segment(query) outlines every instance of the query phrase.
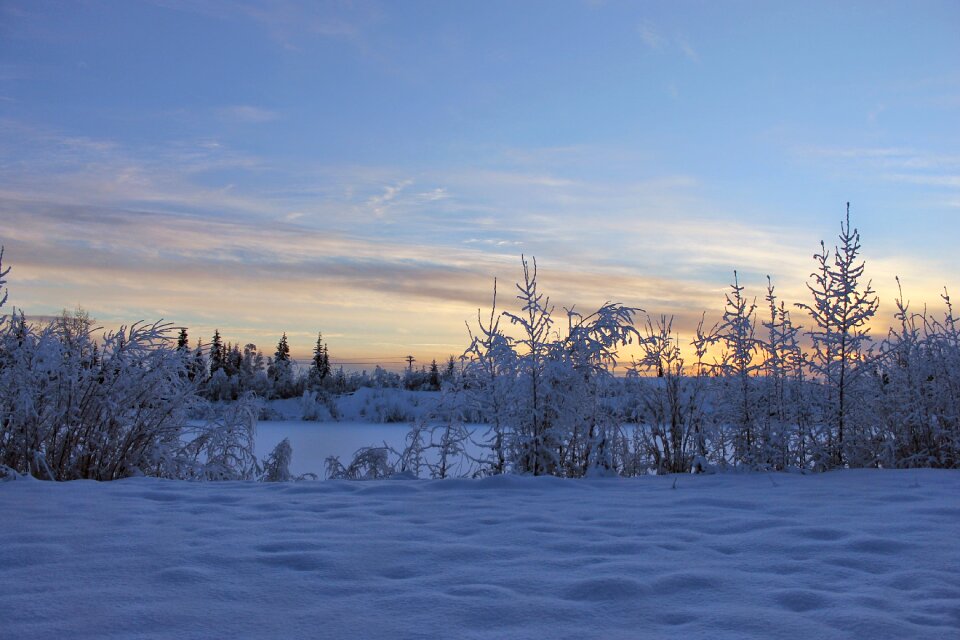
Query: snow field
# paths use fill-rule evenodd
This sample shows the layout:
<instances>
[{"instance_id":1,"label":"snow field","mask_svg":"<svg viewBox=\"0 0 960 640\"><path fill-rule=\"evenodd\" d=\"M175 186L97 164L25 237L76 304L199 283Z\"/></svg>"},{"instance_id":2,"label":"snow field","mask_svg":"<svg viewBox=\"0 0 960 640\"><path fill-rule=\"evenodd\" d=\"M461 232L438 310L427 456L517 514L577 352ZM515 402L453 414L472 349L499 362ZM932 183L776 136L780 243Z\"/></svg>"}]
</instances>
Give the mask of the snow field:
<instances>
[{"instance_id":1,"label":"snow field","mask_svg":"<svg viewBox=\"0 0 960 640\"><path fill-rule=\"evenodd\" d=\"M702 638L949 638L960 634L960 473L934 470L887 471L857 470L813 475L759 474L576 480L506 476L475 480L287 483L195 483L139 478L108 483L17 481L0 484L0 583L0 638Z\"/></svg>"}]
</instances>

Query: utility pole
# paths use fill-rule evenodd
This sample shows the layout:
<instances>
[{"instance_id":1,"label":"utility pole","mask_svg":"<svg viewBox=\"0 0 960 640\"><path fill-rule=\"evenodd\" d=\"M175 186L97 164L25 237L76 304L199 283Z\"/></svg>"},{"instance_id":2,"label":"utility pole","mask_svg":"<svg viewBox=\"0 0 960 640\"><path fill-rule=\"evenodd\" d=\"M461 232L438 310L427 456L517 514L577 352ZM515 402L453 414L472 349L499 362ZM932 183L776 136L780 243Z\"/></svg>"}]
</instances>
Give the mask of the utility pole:
<instances>
[{"instance_id":1,"label":"utility pole","mask_svg":"<svg viewBox=\"0 0 960 640\"><path fill-rule=\"evenodd\" d=\"M415 361L415 358L411 355L406 356L406 358L408 365L408 371L412 374L413 369L413 365Z\"/></svg>"}]
</instances>

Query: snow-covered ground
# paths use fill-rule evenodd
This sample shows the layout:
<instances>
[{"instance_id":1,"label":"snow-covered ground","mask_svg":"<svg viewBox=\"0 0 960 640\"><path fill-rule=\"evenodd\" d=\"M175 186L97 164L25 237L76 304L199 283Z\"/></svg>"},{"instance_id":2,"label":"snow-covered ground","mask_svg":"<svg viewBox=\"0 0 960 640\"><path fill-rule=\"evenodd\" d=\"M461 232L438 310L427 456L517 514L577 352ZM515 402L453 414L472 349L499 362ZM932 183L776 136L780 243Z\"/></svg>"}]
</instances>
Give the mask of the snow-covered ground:
<instances>
[{"instance_id":1,"label":"snow-covered ground","mask_svg":"<svg viewBox=\"0 0 960 640\"><path fill-rule=\"evenodd\" d=\"M503 476L483 480L257 483L193 483L139 478L108 483L17 480L0 484L0 637L7 638L621 638L947 638L960 636L960 473L934 470L896 471L857 470L808 476L759 474L576 480Z\"/></svg>"}]
</instances>

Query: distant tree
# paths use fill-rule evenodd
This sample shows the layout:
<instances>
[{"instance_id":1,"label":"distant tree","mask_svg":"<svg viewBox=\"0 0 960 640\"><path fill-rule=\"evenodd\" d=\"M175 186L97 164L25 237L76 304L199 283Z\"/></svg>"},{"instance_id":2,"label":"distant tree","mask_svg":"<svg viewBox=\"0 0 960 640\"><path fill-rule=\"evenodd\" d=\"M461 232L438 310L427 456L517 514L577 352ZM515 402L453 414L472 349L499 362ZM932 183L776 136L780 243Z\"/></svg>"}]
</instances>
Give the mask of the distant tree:
<instances>
[{"instance_id":1,"label":"distant tree","mask_svg":"<svg viewBox=\"0 0 960 640\"><path fill-rule=\"evenodd\" d=\"M291 397L295 392L294 366L290 356L290 349L285 332L279 341L273 358L268 368L268 375L273 385L273 392L277 397L284 398Z\"/></svg>"},{"instance_id":2,"label":"distant tree","mask_svg":"<svg viewBox=\"0 0 960 640\"><path fill-rule=\"evenodd\" d=\"M203 382L206 380L208 367L206 358L203 351L202 341L198 338L196 348L194 352L193 359L188 370L188 376L191 381L196 381Z\"/></svg>"},{"instance_id":3,"label":"distant tree","mask_svg":"<svg viewBox=\"0 0 960 640\"><path fill-rule=\"evenodd\" d=\"M720 361L710 366L724 381L724 400L722 404L726 409L724 419L736 429L734 436L734 454L736 463L754 466L760 463L759 448L755 431L757 416L757 405L755 376L763 367L756 357L761 348L761 341L755 337L755 318L756 302L748 299L744 294L744 287L739 284L738 272L734 270L734 278L726 297L726 304L722 320L711 332L707 340L720 345L722 349Z\"/></svg>"},{"instance_id":4,"label":"distant tree","mask_svg":"<svg viewBox=\"0 0 960 640\"><path fill-rule=\"evenodd\" d=\"M189 345L187 329L186 327L182 327L180 330L177 341L177 351L185 352L189 350Z\"/></svg>"},{"instance_id":5,"label":"distant tree","mask_svg":"<svg viewBox=\"0 0 960 640\"><path fill-rule=\"evenodd\" d=\"M436 360L434 359L431 364L429 372L429 386L434 390L440 390L440 374L438 366Z\"/></svg>"},{"instance_id":6,"label":"distant tree","mask_svg":"<svg viewBox=\"0 0 960 640\"><path fill-rule=\"evenodd\" d=\"M239 376L241 373L243 362L243 357L240 351L239 344L228 344L227 348L225 351L225 371L229 377Z\"/></svg>"},{"instance_id":7,"label":"distant tree","mask_svg":"<svg viewBox=\"0 0 960 640\"><path fill-rule=\"evenodd\" d=\"M287 338L285 332L284 332L277 346L274 356L274 363L281 362L286 362L290 360L290 351Z\"/></svg>"},{"instance_id":8,"label":"distant tree","mask_svg":"<svg viewBox=\"0 0 960 640\"><path fill-rule=\"evenodd\" d=\"M312 358L310 375L321 383L330 375L331 371L328 348L324 342L322 336L322 332L318 332L318 336Z\"/></svg>"},{"instance_id":9,"label":"distant tree","mask_svg":"<svg viewBox=\"0 0 960 640\"><path fill-rule=\"evenodd\" d=\"M762 345L764 356L763 368L765 389L765 430L764 439L766 443L765 462L774 468L783 469L793 463L804 469L807 461L807 411L804 400L805 384L804 368L805 358L799 342L800 326L794 324L784 302L778 301L772 281L769 275L766 298L770 318L761 324L767 333Z\"/></svg>"},{"instance_id":10,"label":"distant tree","mask_svg":"<svg viewBox=\"0 0 960 640\"><path fill-rule=\"evenodd\" d=\"M810 369L820 380L826 392L827 446L828 464L842 466L848 463L848 429L851 411L851 396L858 378L864 369L859 366L866 355L867 344L872 340L867 323L875 315L879 303L870 281L862 286L865 264L859 257L861 249L859 231L850 224L849 203L847 203L846 219L841 224L841 232L832 257L822 241L820 253L813 255L819 267L811 276L813 283L807 285L813 299L813 304L798 303L797 307L807 310L815 326L807 334L813 342L813 352L809 362Z\"/></svg>"},{"instance_id":11,"label":"distant tree","mask_svg":"<svg viewBox=\"0 0 960 640\"><path fill-rule=\"evenodd\" d=\"M218 329L216 329L212 339L208 355L210 376L223 367L224 361L224 346Z\"/></svg>"}]
</instances>

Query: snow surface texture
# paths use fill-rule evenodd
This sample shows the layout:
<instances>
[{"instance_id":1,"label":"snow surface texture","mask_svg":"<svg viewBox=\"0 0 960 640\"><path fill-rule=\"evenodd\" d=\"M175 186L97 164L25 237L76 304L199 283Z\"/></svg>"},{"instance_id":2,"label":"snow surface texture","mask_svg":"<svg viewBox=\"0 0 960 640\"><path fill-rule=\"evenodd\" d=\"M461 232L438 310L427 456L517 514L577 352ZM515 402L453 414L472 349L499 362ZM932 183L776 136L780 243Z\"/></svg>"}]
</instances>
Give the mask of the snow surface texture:
<instances>
[{"instance_id":1,"label":"snow surface texture","mask_svg":"<svg viewBox=\"0 0 960 640\"><path fill-rule=\"evenodd\" d=\"M946 638L960 635L960 472L926 470L892 471L857 470L809 476L760 474L577 480L504 476L478 480L285 483L194 483L139 478L108 483L19 480L0 484L0 638L539 638Z\"/></svg>"}]
</instances>

